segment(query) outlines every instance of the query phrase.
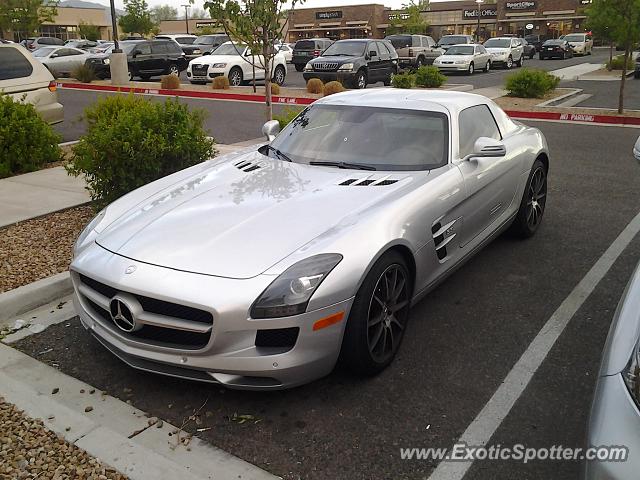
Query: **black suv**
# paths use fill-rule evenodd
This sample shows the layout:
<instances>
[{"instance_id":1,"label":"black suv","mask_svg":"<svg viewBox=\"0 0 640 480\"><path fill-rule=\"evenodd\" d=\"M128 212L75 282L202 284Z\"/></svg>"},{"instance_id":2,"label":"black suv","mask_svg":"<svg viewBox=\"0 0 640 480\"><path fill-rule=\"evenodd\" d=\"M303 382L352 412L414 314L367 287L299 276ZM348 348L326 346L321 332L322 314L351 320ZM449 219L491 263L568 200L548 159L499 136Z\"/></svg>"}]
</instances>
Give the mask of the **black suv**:
<instances>
[{"instance_id":1,"label":"black suv","mask_svg":"<svg viewBox=\"0 0 640 480\"><path fill-rule=\"evenodd\" d=\"M312 78L320 78L323 82L337 80L348 86L359 89L365 88L367 84L376 83L381 81L390 86L392 75L398 71L398 56L392 44L386 40L352 39L337 41L327 48L321 56L310 61L304 68L303 76L306 81Z\"/></svg>"},{"instance_id":2,"label":"black suv","mask_svg":"<svg viewBox=\"0 0 640 480\"><path fill-rule=\"evenodd\" d=\"M202 55L209 55L222 44L230 40L229 36L222 34L212 34L210 35L201 35L193 42L192 46L200 49Z\"/></svg>"},{"instance_id":3,"label":"black suv","mask_svg":"<svg viewBox=\"0 0 640 480\"><path fill-rule=\"evenodd\" d=\"M332 40L324 38L316 38L310 39L298 40L293 48L292 61L297 71L303 71L304 68L308 61L321 55L323 51L333 43Z\"/></svg>"},{"instance_id":4,"label":"black suv","mask_svg":"<svg viewBox=\"0 0 640 480\"><path fill-rule=\"evenodd\" d=\"M187 68L188 63L180 46L172 40L141 40L136 41L125 41L119 42L120 47L127 56L130 80L138 76L143 80L148 80L154 76L172 73L178 75ZM90 56L85 63L94 69L98 78L106 78L110 76L109 58L113 50L113 47L103 53Z\"/></svg>"}]
</instances>

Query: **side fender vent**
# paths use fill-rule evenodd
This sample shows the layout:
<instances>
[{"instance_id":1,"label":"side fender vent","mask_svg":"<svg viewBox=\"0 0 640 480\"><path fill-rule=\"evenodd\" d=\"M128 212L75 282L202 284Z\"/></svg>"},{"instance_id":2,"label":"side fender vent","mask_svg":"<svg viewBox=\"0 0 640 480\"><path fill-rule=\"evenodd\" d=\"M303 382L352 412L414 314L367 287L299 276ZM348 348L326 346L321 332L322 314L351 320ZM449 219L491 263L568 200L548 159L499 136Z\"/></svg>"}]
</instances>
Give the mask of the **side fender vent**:
<instances>
[{"instance_id":1,"label":"side fender vent","mask_svg":"<svg viewBox=\"0 0 640 480\"><path fill-rule=\"evenodd\" d=\"M261 165L256 163L244 161L242 161L235 164L233 165L237 168L245 172L250 172L258 169L261 168Z\"/></svg>"},{"instance_id":2,"label":"side fender vent","mask_svg":"<svg viewBox=\"0 0 640 480\"><path fill-rule=\"evenodd\" d=\"M371 176L364 178L350 178L343 181L338 185L342 186L386 186L391 185L398 182L398 179L392 179L389 175L381 177L375 177Z\"/></svg>"}]
</instances>

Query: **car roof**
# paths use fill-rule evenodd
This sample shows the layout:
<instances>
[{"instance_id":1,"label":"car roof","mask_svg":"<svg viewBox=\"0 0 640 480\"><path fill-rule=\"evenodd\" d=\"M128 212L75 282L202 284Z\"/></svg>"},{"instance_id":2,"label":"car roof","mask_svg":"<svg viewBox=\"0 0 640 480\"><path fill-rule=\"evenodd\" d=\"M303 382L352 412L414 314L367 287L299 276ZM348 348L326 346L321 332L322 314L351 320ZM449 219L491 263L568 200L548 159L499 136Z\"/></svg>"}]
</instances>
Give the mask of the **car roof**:
<instances>
[{"instance_id":1,"label":"car roof","mask_svg":"<svg viewBox=\"0 0 640 480\"><path fill-rule=\"evenodd\" d=\"M516 39L519 37L511 36L500 36L496 37L493 37L488 40L496 39L507 40Z\"/></svg>"}]
</instances>

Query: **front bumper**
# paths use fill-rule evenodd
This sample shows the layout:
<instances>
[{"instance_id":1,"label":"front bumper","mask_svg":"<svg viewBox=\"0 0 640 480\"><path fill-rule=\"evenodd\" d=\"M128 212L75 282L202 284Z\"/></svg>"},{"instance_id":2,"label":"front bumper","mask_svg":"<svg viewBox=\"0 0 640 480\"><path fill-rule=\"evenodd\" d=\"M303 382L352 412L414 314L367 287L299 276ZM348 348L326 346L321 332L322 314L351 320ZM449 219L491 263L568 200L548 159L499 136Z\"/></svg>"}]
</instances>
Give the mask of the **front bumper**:
<instances>
[{"instance_id":1,"label":"front bumper","mask_svg":"<svg viewBox=\"0 0 640 480\"><path fill-rule=\"evenodd\" d=\"M339 81L344 84L352 83L355 79L355 72L342 72L332 71L328 72L314 71L303 72L303 77L305 81L313 78L317 78L321 80L325 83L331 81Z\"/></svg>"},{"instance_id":2,"label":"front bumper","mask_svg":"<svg viewBox=\"0 0 640 480\"><path fill-rule=\"evenodd\" d=\"M186 75L188 79L192 81L209 82L214 78L221 76L227 76L228 74L227 70L218 68L214 69L210 67L204 72L199 70L195 74L192 69L188 67Z\"/></svg>"},{"instance_id":3,"label":"front bumper","mask_svg":"<svg viewBox=\"0 0 640 480\"><path fill-rule=\"evenodd\" d=\"M248 312L252 303L273 279L273 276L260 275L251 279L239 280L182 272L133 261L107 251L95 245L80 253L71 266L71 275L74 288L74 304L83 325L108 349L122 360L135 368L175 377L222 384L231 388L263 390L288 388L307 383L330 373L334 367L340 351L344 327L353 298L296 316L271 319L251 319ZM178 343L179 331L175 337L164 335L162 340L144 338L121 331L109 317L108 309L111 297L95 297L95 289L87 290L86 276L108 286L119 293L185 306L209 312L213 319L209 336L205 342L196 346ZM293 344L287 347L256 345L258 332L271 331L277 332L295 328L299 329ZM343 320L323 329L313 331L313 326L318 320L344 311ZM136 266L134 274L123 274L132 263ZM97 308L106 301L107 310ZM145 324L139 332L149 327Z\"/></svg>"},{"instance_id":4,"label":"front bumper","mask_svg":"<svg viewBox=\"0 0 640 480\"><path fill-rule=\"evenodd\" d=\"M439 70L446 71L452 71L463 72L468 70L470 65L469 63L463 64L435 64L434 62L434 66L436 66Z\"/></svg>"},{"instance_id":5,"label":"front bumper","mask_svg":"<svg viewBox=\"0 0 640 480\"><path fill-rule=\"evenodd\" d=\"M629 454L626 461L583 461L582 480L625 479L636 478L640 467L640 457L634 454L640 447L640 412L630 395L622 378L621 374L599 377L594 396L588 427L587 440L588 446L619 446L628 448Z\"/></svg>"}]
</instances>

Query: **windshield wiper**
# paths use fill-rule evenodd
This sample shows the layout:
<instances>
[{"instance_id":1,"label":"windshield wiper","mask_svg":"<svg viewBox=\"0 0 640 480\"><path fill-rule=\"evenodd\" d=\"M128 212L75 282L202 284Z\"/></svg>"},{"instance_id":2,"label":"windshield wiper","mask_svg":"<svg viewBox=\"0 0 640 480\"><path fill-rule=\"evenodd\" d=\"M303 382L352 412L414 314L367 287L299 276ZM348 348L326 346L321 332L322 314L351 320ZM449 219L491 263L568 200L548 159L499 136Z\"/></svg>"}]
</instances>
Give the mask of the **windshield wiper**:
<instances>
[{"instance_id":1,"label":"windshield wiper","mask_svg":"<svg viewBox=\"0 0 640 480\"><path fill-rule=\"evenodd\" d=\"M280 159L293 163L293 160L285 154L278 149L270 145L265 145L266 149L275 153Z\"/></svg>"},{"instance_id":2,"label":"windshield wiper","mask_svg":"<svg viewBox=\"0 0 640 480\"><path fill-rule=\"evenodd\" d=\"M340 168L345 169L350 169L369 170L373 171L378 170L374 167L369 165L353 163L343 162L336 162L316 161L312 161L308 164L315 166L327 166Z\"/></svg>"}]
</instances>

